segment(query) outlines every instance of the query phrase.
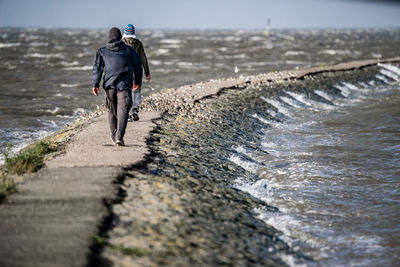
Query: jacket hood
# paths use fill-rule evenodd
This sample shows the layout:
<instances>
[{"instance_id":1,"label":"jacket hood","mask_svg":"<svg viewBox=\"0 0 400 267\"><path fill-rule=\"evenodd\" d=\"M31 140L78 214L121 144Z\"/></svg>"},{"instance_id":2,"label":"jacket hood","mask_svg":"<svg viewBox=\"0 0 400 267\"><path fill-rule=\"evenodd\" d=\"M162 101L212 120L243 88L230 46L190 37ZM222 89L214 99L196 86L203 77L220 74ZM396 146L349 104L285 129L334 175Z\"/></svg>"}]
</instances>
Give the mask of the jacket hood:
<instances>
[{"instance_id":1,"label":"jacket hood","mask_svg":"<svg viewBox=\"0 0 400 267\"><path fill-rule=\"evenodd\" d=\"M123 41L127 44L131 46L137 43L138 41L138 39L130 37L125 37L127 36L123 37Z\"/></svg>"},{"instance_id":2,"label":"jacket hood","mask_svg":"<svg viewBox=\"0 0 400 267\"><path fill-rule=\"evenodd\" d=\"M126 47L125 46L124 42L121 39L120 41L114 42L108 42L106 45L107 48L113 51L117 51L121 50Z\"/></svg>"}]
</instances>

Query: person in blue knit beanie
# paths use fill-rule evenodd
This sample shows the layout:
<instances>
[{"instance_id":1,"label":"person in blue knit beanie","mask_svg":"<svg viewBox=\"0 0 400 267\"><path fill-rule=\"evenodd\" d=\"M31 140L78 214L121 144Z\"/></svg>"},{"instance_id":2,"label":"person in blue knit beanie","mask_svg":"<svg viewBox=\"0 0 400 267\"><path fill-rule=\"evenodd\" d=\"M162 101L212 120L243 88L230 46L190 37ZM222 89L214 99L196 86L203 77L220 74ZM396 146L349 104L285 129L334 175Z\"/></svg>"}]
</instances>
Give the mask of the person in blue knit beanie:
<instances>
[{"instance_id":1,"label":"person in blue knit beanie","mask_svg":"<svg viewBox=\"0 0 400 267\"><path fill-rule=\"evenodd\" d=\"M141 60L145 75L146 78L149 82L151 78L147 59L142 42L139 40L135 34L135 28L132 24L128 24L124 29L124 34L121 40L126 44L132 47L139 56ZM130 117L130 121L134 120L135 121L139 120L139 110L141 102L141 85L138 89L133 91L133 104L132 111Z\"/></svg>"}]
</instances>

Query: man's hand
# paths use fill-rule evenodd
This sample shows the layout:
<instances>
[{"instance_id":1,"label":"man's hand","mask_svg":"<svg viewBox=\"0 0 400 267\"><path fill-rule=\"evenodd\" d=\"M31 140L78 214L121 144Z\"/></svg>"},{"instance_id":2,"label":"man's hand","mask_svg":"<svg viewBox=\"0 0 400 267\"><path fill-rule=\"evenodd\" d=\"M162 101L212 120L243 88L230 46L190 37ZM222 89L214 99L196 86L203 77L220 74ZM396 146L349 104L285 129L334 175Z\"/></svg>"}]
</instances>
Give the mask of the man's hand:
<instances>
[{"instance_id":1,"label":"man's hand","mask_svg":"<svg viewBox=\"0 0 400 267\"><path fill-rule=\"evenodd\" d=\"M146 75L146 80L149 81L151 80L151 76L149 74L147 77Z\"/></svg>"},{"instance_id":2,"label":"man's hand","mask_svg":"<svg viewBox=\"0 0 400 267\"><path fill-rule=\"evenodd\" d=\"M135 92L139 87L139 85L134 84L132 88Z\"/></svg>"},{"instance_id":3,"label":"man's hand","mask_svg":"<svg viewBox=\"0 0 400 267\"><path fill-rule=\"evenodd\" d=\"M96 97L99 93L99 87L93 87L92 90L93 93Z\"/></svg>"}]
</instances>

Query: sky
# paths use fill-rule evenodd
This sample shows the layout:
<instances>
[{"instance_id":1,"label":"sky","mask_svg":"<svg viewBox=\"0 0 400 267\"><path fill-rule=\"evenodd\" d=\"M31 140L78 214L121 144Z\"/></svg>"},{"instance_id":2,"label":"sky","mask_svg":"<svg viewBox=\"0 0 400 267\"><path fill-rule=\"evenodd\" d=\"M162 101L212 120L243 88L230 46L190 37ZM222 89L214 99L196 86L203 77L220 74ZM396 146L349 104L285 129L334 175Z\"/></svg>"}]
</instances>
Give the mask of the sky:
<instances>
[{"instance_id":1,"label":"sky","mask_svg":"<svg viewBox=\"0 0 400 267\"><path fill-rule=\"evenodd\" d=\"M142 29L262 29L266 27L268 18L271 18L270 28L343 28L366 27L400 27L400 1L344 0L141 0L120 0L116 1L104 0L69 0L65 1L51 0L0 0L0 27L56 28L109 28L115 26L121 28L125 25L130 23Z\"/></svg>"}]
</instances>

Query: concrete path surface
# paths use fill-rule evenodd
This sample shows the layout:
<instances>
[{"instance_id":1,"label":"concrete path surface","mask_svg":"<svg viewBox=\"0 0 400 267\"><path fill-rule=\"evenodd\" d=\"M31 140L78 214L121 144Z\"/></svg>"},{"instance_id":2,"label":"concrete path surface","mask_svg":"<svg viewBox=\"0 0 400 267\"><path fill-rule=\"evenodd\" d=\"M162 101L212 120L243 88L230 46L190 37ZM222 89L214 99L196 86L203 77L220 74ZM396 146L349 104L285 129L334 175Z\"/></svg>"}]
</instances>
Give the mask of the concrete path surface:
<instances>
[{"instance_id":1,"label":"concrete path surface","mask_svg":"<svg viewBox=\"0 0 400 267\"><path fill-rule=\"evenodd\" d=\"M10 196L6 203L0 204L0 267L32 267L86 266L89 261L91 238L99 232L98 228L108 211L103 201L111 202L117 193L117 188L111 182L122 173L119 167L80 167L78 168L70 168L42 169L36 174L29 178L29 182L18 186L18 193Z\"/></svg>"},{"instance_id":2,"label":"concrete path surface","mask_svg":"<svg viewBox=\"0 0 400 267\"><path fill-rule=\"evenodd\" d=\"M141 112L139 121L133 122L129 122L126 130L126 134L124 138L125 147L121 147L113 146L110 137L109 125L107 119L107 113L97 118L77 135L72 142L67 145L65 154L46 163L46 166L50 168L82 166L124 166L129 165L141 160L148 151L145 139L153 128L152 120L160 116L160 114L155 112Z\"/></svg>"},{"instance_id":3,"label":"concrete path surface","mask_svg":"<svg viewBox=\"0 0 400 267\"><path fill-rule=\"evenodd\" d=\"M66 147L66 153L46 163L46 167L38 172L24 177L26 182L18 186L18 193L9 196L7 200L0 205L0 267L38 267L87 266L91 260L91 254L90 247L93 242L93 237L99 233L99 228L104 220L110 214L105 203L111 204L117 196L118 189L114 182L124 173L122 167L141 161L147 152L146 138L155 125L152 120L160 116L157 112L141 112L139 122L129 122L125 138L126 147L116 147L111 145L106 113L95 119L76 135Z\"/></svg>"}]
</instances>

